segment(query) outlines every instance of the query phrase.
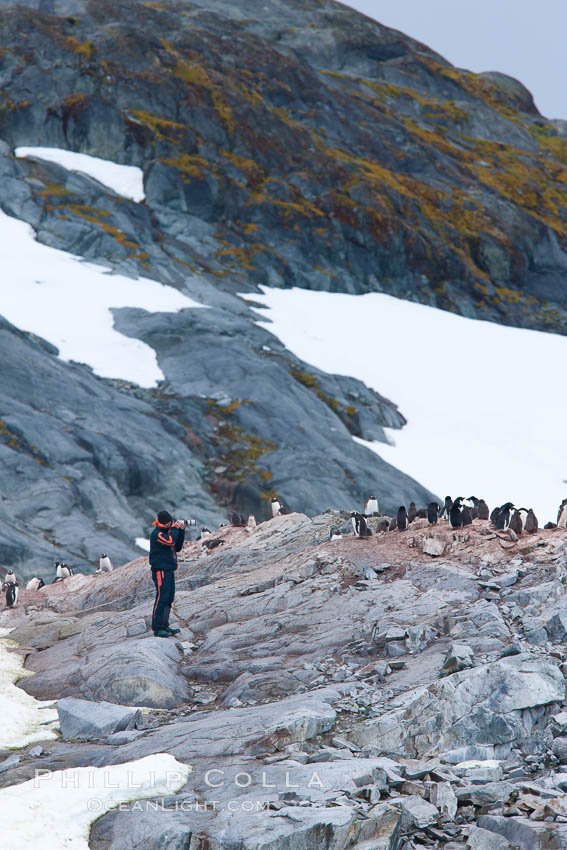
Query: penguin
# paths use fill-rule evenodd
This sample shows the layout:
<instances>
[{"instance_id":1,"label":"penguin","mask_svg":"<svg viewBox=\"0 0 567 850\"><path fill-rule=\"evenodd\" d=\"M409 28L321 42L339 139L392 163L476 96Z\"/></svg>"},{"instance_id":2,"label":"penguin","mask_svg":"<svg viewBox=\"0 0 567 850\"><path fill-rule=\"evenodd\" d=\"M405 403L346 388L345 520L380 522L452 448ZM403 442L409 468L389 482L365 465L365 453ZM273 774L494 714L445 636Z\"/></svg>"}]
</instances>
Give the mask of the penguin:
<instances>
[{"instance_id":1,"label":"penguin","mask_svg":"<svg viewBox=\"0 0 567 850\"><path fill-rule=\"evenodd\" d=\"M396 523L398 531L405 531L408 526L408 514L405 506L400 506L397 512L396 519Z\"/></svg>"},{"instance_id":2,"label":"penguin","mask_svg":"<svg viewBox=\"0 0 567 850\"><path fill-rule=\"evenodd\" d=\"M370 496L366 503L365 510L365 515L368 517L374 516L378 516L379 512L378 504L376 496Z\"/></svg>"},{"instance_id":3,"label":"penguin","mask_svg":"<svg viewBox=\"0 0 567 850\"><path fill-rule=\"evenodd\" d=\"M225 541L221 539L213 539L209 540L206 540L202 543L201 548L201 552L209 555L211 551L220 546L225 544Z\"/></svg>"},{"instance_id":4,"label":"penguin","mask_svg":"<svg viewBox=\"0 0 567 850\"><path fill-rule=\"evenodd\" d=\"M393 531L396 530L397 526L397 517L394 517L390 520L389 525L389 531Z\"/></svg>"},{"instance_id":5,"label":"penguin","mask_svg":"<svg viewBox=\"0 0 567 850\"><path fill-rule=\"evenodd\" d=\"M254 514L250 514L248 517L247 526L249 528L256 528L257 525Z\"/></svg>"},{"instance_id":6,"label":"penguin","mask_svg":"<svg viewBox=\"0 0 567 850\"><path fill-rule=\"evenodd\" d=\"M355 536L361 539L365 539L371 535L371 532L367 525L366 521L363 515L357 512L351 512L351 520Z\"/></svg>"},{"instance_id":7,"label":"penguin","mask_svg":"<svg viewBox=\"0 0 567 850\"><path fill-rule=\"evenodd\" d=\"M409 523L413 522L416 517L417 513L417 509L415 503L416 502L411 501L407 512L408 516L408 523Z\"/></svg>"},{"instance_id":8,"label":"penguin","mask_svg":"<svg viewBox=\"0 0 567 850\"><path fill-rule=\"evenodd\" d=\"M497 526L496 525L500 511L500 507L495 507L490 514L490 521L493 526Z\"/></svg>"},{"instance_id":9,"label":"penguin","mask_svg":"<svg viewBox=\"0 0 567 850\"><path fill-rule=\"evenodd\" d=\"M332 540L342 539L342 535L339 530L333 527L331 527L329 535L329 539Z\"/></svg>"},{"instance_id":10,"label":"penguin","mask_svg":"<svg viewBox=\"0 0 567 850\"><path fill-rule=\"evenodd\" d=\"M478 519L484 520L488 520L490 515L488 506L484 499L480 499L477 507Z\"/></svg>"},{"instance_id":11,"label":"penguin","mask_svg":"<svg viewBox=\"0 0 567 850\"><path fill-rule=\"evenodd\" d=\"M532 534L538 531L538 521L533 509L529 509L524 525L524 528L527 534Z\"/></svg>"},{"instance_id":12,"label":"penguin","mask_svg":"<svg viewBox=\"0 0 567 850\"><path fill-rule=\"evenodd\" d=\"M557 524L550 521L545 524L544 527L545 530L550 530L555 529L557 528Z\"/></svg>"},{"instance_id":13,"label":"penguin","mask_svg":"<svg viewBox=\"0 0 567 850\"><path fill-rule=\"evenodd\" d=\"M421 519L427 518L427 508L423 507L419 509L418 509L416 513L416 518L423 518Z\"/></svg>"},{"instance_id":14,"label":"penguin","mask_svg":"<svg viewBox=\"0 0 567 850\"><path fill-rule=\"evenodd\" d=\"M279 516L281 511L281 504L277 497L272 497L271 502L272 518Z\"/></svg>"},{"instance_id":15,"label":"penguin","mask_svg":"<svg viewBox=\"0 0 567 850\"><path fill-rule=\"evenodd\" d=\"M377 525L376 531L379 533L386 532L389 530L390 522L385 518L381 519Z\"/></svg>"},{"instance_id":16,"label":"penguin","mask_svg":"<svg viewBox=\"0 0 567 850\"><path fill-rule=\"evenodd\" d=\"M62 581L68 578L74 574L72 568L65 564L61 562L56 562L56 577L54 581Z\"/></svg>"},{"instance_id":17,"label":"penguin","mask_svg":"<svg viewBox=\"0 0 567 850\"><path fill-rule=\"evenodd\" d=\"M26 586L26 590L34 591L38 590L45 585L44 580L38 577L34 577L27 582Z\"/></svg>"},{"instance_id":18,"label":"penguin","mask_svg":"<svg viewBox=\"0 0 567 850\"><path fill-rule=\"evenodd\" d=\"M525 524L528 513L528 509L523 508L519 508L518 511L522 525L522 529L525 529Z\"/></svg>"},{"instance_id":19,"label":"penguin","mask_svg":"<svg viewBox=\"0 0 567 850\"><path fill-rule=\"evenodd\" d=\"M440 508L439 504L435 502L430 502L427 509L427 517L429 524L436 524L438 520Z\"/></svg>"},{"instance_id":20,"label":"penguin","mask_svg":"<svg viewBox=\"0 0 567 850\"><path fill-rule=\"evenodd\" d=\"M471 512L473 520L478 518L478 512L479 500L476 496L471 496L468 500L471 506Z\"/></svg>"},{"instance_id":21,"label":"penguin","mask_svg":"<svg viewBox=\"0 0 567 850\"><path fill-rule=\"evenodd\" d=\"M514 510L510 518L509 523L509 527L514 531L516 535L520 536L523 531L523 524L521 516L519 510Z\"/></svg>"},{"instance_id":22,"label":"penguin","mask_svg":"<svg viewBox=\"0 0 567 850\"><path fill-rule=\"evenodd\" d=\"M201 532L199 540L209 536L211 532L208 528L204 527L201 527Z\"/></svg>"},{"instance_id":23,"label":"penguin","mask_svg":"<svg viewBox=\"0 0 567 850\"><path fill-rule=\"evenodd\" d=\"M13 608L17 604L19 583L17 580L15 575L12 570L8 570L4 578L4 582L2 586L2 590L5 591L6 607L9 608Z\"/></svg>"},{"instance_id":24,"label":"penguin","mask_svg":"<svg viewBox=\"0 0 567 850\"><path fill-rule=\"evenodd\" d=\"M500 508L496 522L496 530L504 530L508 528L510 524L511 514L512 509L516 507L512 503L508 502L503 505Z\"/></svg>"},{"instance_id":25,"label":"penguin","mask_svg":"<svg viewBox=\"0 0 567 850\"><path fill-rule=\"evenodd\" d=\"M469 505L465 504L462 509L462 525L465 526L473 523L473 509Z\"/></svg>"},{"instance_id":26,"label":"penguin","mask_svg":"<svg viewBox=\"0 0 567 850\"><path fill-rule=\"evenodd\" d=\"M557 527L567 527L567 499L564 499L561 504L558 510L557 521Z\"/></svg>"},{"instance_id":27,"label":"penguin","mask_svg":"<svg viewBox=\"0 0 567 850\"><path fill-rule=\"evenodd\" d=\"M449 512L449 519L451 527L454 529L462 527L463 521L461 506L462 498L458 497L453 503L451 508Z\"/></svg>"},{"instance_id":28,"label":"penguin","mask_svg":"<svg viewBox=\"0 0 567 850\"><path fill-rule=\"evenodd\" d=\"M101 553L99 560L99 568L96 573L105 572L110 572L114 569L111 560L105 553Z\"/></svg>"},{"instance_id":29,"label":"penguin","mask_svg":"<svg viewBox=\"0 0 567 850\"><path fill-rule=\"evenodd\" d=\"M441 519L449 520L450 511L453 506L453 499L449 496L445 497L444 505L441 511L440 516Z\"/></svg>"}]
</instances>

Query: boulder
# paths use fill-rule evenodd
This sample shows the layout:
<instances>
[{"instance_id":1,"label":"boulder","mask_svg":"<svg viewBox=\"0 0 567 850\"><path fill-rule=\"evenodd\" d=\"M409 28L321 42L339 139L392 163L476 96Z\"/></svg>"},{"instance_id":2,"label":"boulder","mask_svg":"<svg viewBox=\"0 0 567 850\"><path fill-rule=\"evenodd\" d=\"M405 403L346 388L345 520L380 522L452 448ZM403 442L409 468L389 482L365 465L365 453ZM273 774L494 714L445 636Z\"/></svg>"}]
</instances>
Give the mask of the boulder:
<instances>
[{"instance_id":1,"label":"boulder","mask_svg":"<svg viewBox=\"0 0 567 850\"><path fill-rule=\"evenodd\" d=\"M479 827L496 834L506 839L514 846L526 850L567 850L567 824L554 822L539 822L523 817L505 817L498 815L481 815L478 819Z\"/></svg>"},{"instance_id":2,"label":"boulder","mask_svg":"<svg viewBox=\"0 0 567 850\"><path fill-rule=\"evenodd\" d=\"M70 698L65 698L57 701L57 709L62 738L76 740L91 740L105 738L114 733L133 729L141 719L142 715L141 710L122 705L105 702L93 702Z\"/></svg>"},{"instance_id":3,"label":"boulder","mask_svg":"<svg viewBox=\"0 0 567 850\"><path fill-rule=\"evenodd\" d=\"M473 825L470 829L469 835L466 846L466 850L511 850L511 846L507 839L492 832Z\"/></svg>"},{"instance_id":4,"label":"boulder","mask_svg":"<svg viewBox=\"0 0 567 850\"><path fill-rule=\"evenodd\" d=\"M438 782L431 784L429 800L436 807L443 818L449 820L453 820L456 814L458 805L458 801L452 786L449 782Z\"/></svg>"},{"instance_id":5,"label":"boulder","mask_svg":"<svg viewBox=\"0 0 567 850\"><path fill-rule=\"evenodd\" d=\"M402 828L408 830L415 828L421 829L437 822L439 818L439 812L436 806L422 798L420 795L411 795L409 796L400 798L395 801L400 807L402 814Z\"/></svg>"},{"instance_id":6,"label":"boulder","mask_svg":"<svg viewBox=\"0 0 567 850\"><path fill-rule=\"evenodd\" d=\"M438 557L444 554L446 547L446 541L439 537L426 537L424 540L422 549L423 553L434 557Z\"/></svg>"},{"instance_id":7,"label":"boulder","mask_svg":"<svg viewBox=\"0 0 567 850\"><path fill-rule=\"evenodd\" d=\"M450 648L444 660L442 671L442 675L449 675L462 670L472 667L474 662L474 654L472 648L464 644L453 643Z\"/></svg>"}]
</instances>

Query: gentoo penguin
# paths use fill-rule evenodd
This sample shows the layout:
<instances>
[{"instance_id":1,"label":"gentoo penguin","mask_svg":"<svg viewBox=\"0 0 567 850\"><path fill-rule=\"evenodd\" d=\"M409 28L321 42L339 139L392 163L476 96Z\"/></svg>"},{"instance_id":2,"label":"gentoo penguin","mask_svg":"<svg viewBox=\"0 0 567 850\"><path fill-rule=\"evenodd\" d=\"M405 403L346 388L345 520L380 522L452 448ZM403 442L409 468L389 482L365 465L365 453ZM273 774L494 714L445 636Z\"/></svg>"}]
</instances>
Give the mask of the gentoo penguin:
<instances>
[{"instance_id":1,"label":"gentoo penguin","mask_svg":"<svg viewBox=\"0 0 567 850\"><path fill-rule=\"evenodd\" d=\"M233 510L230 515L230 519L232 527L245 527L247 521L243 515Z\"/></svg>"},{"instance_id":2,"label":"gentoo penguin","mask_svg":"<svg viewBox=\"0 0 567 850\"><path fill-rule=\"evenodd\" d=\"M453 503L451 508L449 512L449 519L451 527L454 529L462 527L463 521L461 506L462 498L458 497Z\"/></svg>"},{"instance_id":3,"label":"gentoo penguin","mask_svg":"<svg viewBox=\"0 0 567 850\"><path fill-rule=\"evenodd\" d=\"M417 512L417 508L416 507L415 502L411 501L407 512L408 522L409 523L413 522L416 517Z\"/></svg>"},{"instance_id":4,"label":"gentoo penguin","mask_svg":"<svg viewBox=\"0 0 567 850\"><path fill-rule=\"evenodd\" d=\"M374 516L378 516L379 512L378 504L376 496L370 496L366 503L365 510L365 514L367 517Z\"/></svg>"},{"instance_id":5,"label":"gentoo penguin","mask_svg":"<svg viewBox=\"0 0 567 850\"><path fill-rule=\"evenodd\" d=\"M440 518L443 519L449 520L450 511L453 505L453 499L449 496L445 497L444 505L442 509L440 514Z\"/></svg>"},{"instance_id":6,"label":"gentoo penguin","mask_svg":"<svg viewBox=\"0 0 567 850\"><path fill-rule=\"evenodd\" d=\"M202 553L209 554L213 550L218 547L225 544L225 541L221 539L214 539L208 540L203 541L201 548Z\"/></svg>"},{"instance_id":7,"label":"gentoo penguin","mask_svg":"<svg viewBox=\"0 0 567 850\"><path fill-rule=\"evenodd\" d=\"M496 522L496 530L506 530L509 526L512 513L512 509L516 509L513 503L508 502L503 505L500 508Z\"/></svg>"},{"instance_id":8,"label":"gentoo penguin","mask_svg":"<svg viewBox=\"0 0 567 850\"><path fill-rule=\"evenodd\" d=\"M272 519L280 515L281 508L281 504L277 497L272 497L271 501Z\"/></svg>"},{"instance_id":9,"label":"gentoo penguin","mask_svg":"<svg viewBox=\"0 0 567 850\"><path fill-rule=\"evenodd\" d=\"M248 518L247 525L248 528L255 528L257 524L255 518L254 514L250 514Z\"/></svg>"},{"instance_id":10,"label":"gentoo penguin","mask_svg":"<svg viewBox=\"0 0 567 850\"><path fill-rule=\"evenodd\" d=\"M478 510L479 500L476 496L471 496L467 500L471 508L472 520L476 519L478 516Z\"/></svg>"},{"instance_id":11,"label":"gentoo penguin","mask_svg":"<svg viewBox=\"0 0 567 850\"><path fill-rule=\"evenodd\" d=\"M355 536L359 538L364 539L371 536L371 532L367 525L366 521L363 515L357 512L351 512L351 520Z\"/></svg>"},{"instance_id":12,"label":"gentoo penguin","mask_svg":"<svg viewBox=\"0 0 567 850\"><path fill-rule=\"evenodd\" d=\"M378 522L377 526L376 531L380 533L382 532L386 532L389 530L390 522L385 517Z\"/></svg>"},{"instance_id":13,"label":"gentoo penguin","mask_svg":"<svg viewBox=\"0 0 567 850\"><path fill-rule=\"evenodd\" d=\"M101 553L99 560L99 568L97 571L98 573L103 572L110 572L114 569L111 560L105 553Z\"/></svg>"},{"instance_id":14,"label":"gentoo penguin","mask_svg":"<svg viewBox=\"0 0 567 850\"><path fill-rule=\"evenodd\" d=\"M26 590L34 591L38 590L45 585L44 580L38 577L34 577L27 582L26 586Z\"/></svg>"},{"instance_id":15,"label":"gentoo penguin","mask_svg":"<svg viewBox=\"0 0 567 850\"><path fill-rule=\"evenodd\" d=\"M464 505L462 508L462 525L465 526L473 523L473 509L468 505Z\"/></svg>"},{"instance_id":16,"label":"gentoo penguin","mask_svg":"<svg viewBox=\"0 0 567 850\"><path fill-rule=\"evenodd\" d=\"M331 527L329 535L329 539L332 540L342 539L342 535L339 530L333 527Z\"/></svg>"},{"instance_id":17,"label":"gentoo penguin","mask_svg":"<svg viewBox=\"0 0 567 850\"><path fill-rule=\"evenodd\" d=\"M72 568L65 564L61 562L56 562L56 576L55 581L61 581L68 578L74 574Z\"/></svg>"},{"instance_id":18,"label":"gentoo penguin","mask_svg":"<svg viewBox=\"0 0 567 850\"><path fill-rule=\"evenodd\" d=\"M550 521L544 525L544 529L547 530L552 530L557 528L557 524Z\"/></svg>"},{"instance_id":19,"label":"gentoo penguin","mask_svg":"<svg viewBox=\"0 0 567 850\"><path fill-rule=\"evenodd\" d=\"M532 534L538 531L538 522L537 518L534 513L533 509L529 509L524 525L526 533Z\"/></svg>"},{"instance_id":20,"label":"gentoo penguin","mask_svg":"<svg viewBox=\"0 0 567 850\"><path fill-rule=\"evenodd\" d=\"M561 504L558 510L557 523L557 527L563 527L567 526L567 499L564 499Z\"/></svg>"},{"instance_id":21,"label":"gentoo penguin","mask_svg":"<svg viewBox=\"0 0 567 850\"><path fill-rule=\"evenodd\" d=\"M493 526L497 526L496 525L500 511L500 507L495 507L490 514L490 521Z\"/></svg>"},{"instance_id":22,"label":"gentoo penguin","mask_svg":"<svg viewBox=\"0 0 567 850\"><path fill-rule=\"evenodd\" d=\"M2 589L5 591L6 607L11 608L17 604L19 584L13 571L8 569L4 578L4 582Z\"/></svg>"},{"instance_id":23,"label":"gentoo penguin","mask_svg":"<svg viewBox=\"0 0 567 850\"><path fill-rule=\"evenodd\" d=\"M490 515L488 506L484 499L480 499L477 506L478 518L482 520L488 520Z\"/></svg>"},{"instance_id":24,"label":"gentoo penguin","mask_svg":"<svg viewBox=\"0 0 567 850\"><path fill-rule=\"evenodd\" d=\"M405 531L408 526L408 514L405 506L400 506L397 512L396 519L396 523L398 531Z\"/></svg>"},{"instance_id":25,"label":"gentoo penguin","mask_svg":"<svg viewBox=\"0 0 567 850\"><path fill-rule=\"evenodd\" d=\"M416 518L427 518L427 508L423 507L419 509L418 509L416 513Z\"/></svg>"},{"instance_id":26,"label":"gentoo penguin","mask_svg":"<svg viewBox=\"0 0 567 850\"><path fill-rule=\"evenodd\" d=\"M427 509L427 519L430 524L436 524L438 520L439 512L440 507L438 503L434 502L430 502Z\"/></svg>"},{"instance_id":27,"label":"gentoo penguin","mask_svg":"<svg viewBox=\"0 0 567 850\"><path fill-rule=\"evenodd\" d=\"M208 528L204 527L201 527L201 532L199 540L209 536L211 532Z\"/></svg>"},{"instance_id":28,"label":"gentoo penguin","mask_svg":"<svg viewBox=\"0 0 567 850\"><path fill-rule=\"evenodd\" d=\"M394 517L390 520L389 525L389 531L393 531L396 530L397 526L397 517Z\"/></svg>"},{"instance_id":29,"label":"gentoo penguin","mask_svg":"<svg viewBox=\"0 0 567 850\"><path fill-rule=\"evenodd\" d=\"M511 515L509 523L509 527L519 536L523 533L523 524L521 516L519 510L514 510Z\"/></svg>"}]
</instances>

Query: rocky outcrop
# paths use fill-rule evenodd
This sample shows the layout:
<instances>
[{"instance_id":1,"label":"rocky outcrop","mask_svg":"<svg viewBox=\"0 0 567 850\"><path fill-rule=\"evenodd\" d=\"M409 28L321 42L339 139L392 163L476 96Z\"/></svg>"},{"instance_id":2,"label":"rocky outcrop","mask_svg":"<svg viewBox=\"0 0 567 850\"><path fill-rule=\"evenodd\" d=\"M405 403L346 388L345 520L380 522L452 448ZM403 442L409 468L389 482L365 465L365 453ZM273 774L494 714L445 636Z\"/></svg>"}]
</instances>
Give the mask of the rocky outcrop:
<instances>
[{"instance_id":1,"label":"rocky outcrop","mask_svg":"<svg viewBox=\"0 0 567 850\"><path fill-rule=\"evenodd\" d=\"M259 524L254 531L222 527L217 533L226 542L211 555L201 555L199 543L187 543L181 555L173 617L181 630L178 640L153 638L147 625L153 593L144 557L104 576L75 576L68 587L50 586L40 594L22 591L20 606L0 615L0 626L11 626L32 674L20 683L28 692L45 699L61 696L59 709L74 708L72 732L60 718L65 739L0 755L0 787L31 779L35 771L124 764L165 751L192 770L189 783L158 809L124 805L98 819L90 831L91 848L186 847L190 837L213 848L319 848L475 850L561 846L567 784L563 760L566 654L561 641L532 644L530 619L550 617L564 606L567 536L561 531L542 531L505 551L479 520L457 535L442 521L436 531L448 554L433 561L415 545L412 534L379 533L366 540L328 540L329 529L342 523L341 513L331 512L312 518L294 513ZM106 712L112 716L127 731L108 733ZM515 584L499 580L515 572Z\"/></svg>"},{"instance_id":2,"label":"rocky outcrop","mask_svg":"<svg viewBox=\"0 0 567 850\"><path fill-rule=\"evenodd\" d=\"M177 279L202 270L225 292L261 284L354 292L383 291L476 317L564 333L565 239L565 144L560 126L540 116L523 84L499 72L475 74L457 69L424 45L332 1L199 0L194 3L166 0L158 5L57 0L22 0L16 5L3 3L0 24L5 49L1 65L6 104L0 115L0 134L11 144L46 144L86 152L144 168L147 202L138 212L127 206L110 218L106 201L76 203L69 185L34 186L43 199L40 213L23 210L22 217L34 214L40 239L97 259L104 256L123 268L148 272L160 279ZM12 191L1 203L22 209L24 193Z\"/></svg>"}]
</instances>

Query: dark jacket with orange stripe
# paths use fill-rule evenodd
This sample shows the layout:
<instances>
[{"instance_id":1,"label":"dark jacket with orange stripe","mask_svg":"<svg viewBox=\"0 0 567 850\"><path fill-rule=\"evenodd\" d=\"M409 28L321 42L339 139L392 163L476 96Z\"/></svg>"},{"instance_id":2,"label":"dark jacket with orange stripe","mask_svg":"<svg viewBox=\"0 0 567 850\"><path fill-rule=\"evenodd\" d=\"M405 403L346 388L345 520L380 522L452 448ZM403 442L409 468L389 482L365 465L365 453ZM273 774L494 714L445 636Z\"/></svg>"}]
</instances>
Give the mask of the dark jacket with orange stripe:
<instances>
[{"instance_id":1,"label":"dark jacket with orange stripe","mask_svg":"<svg viewBox=\"0 0 567 850\"><path fill-rule=\"evenodd\" d=\"M158 570L173 571L177 569L177 554L181 549L184 542L185 530L173 527L168 528L161 525L156 521L155 526L150 535L150 547L149 562L152 570Z\"/></svg>"}]
</instances>

